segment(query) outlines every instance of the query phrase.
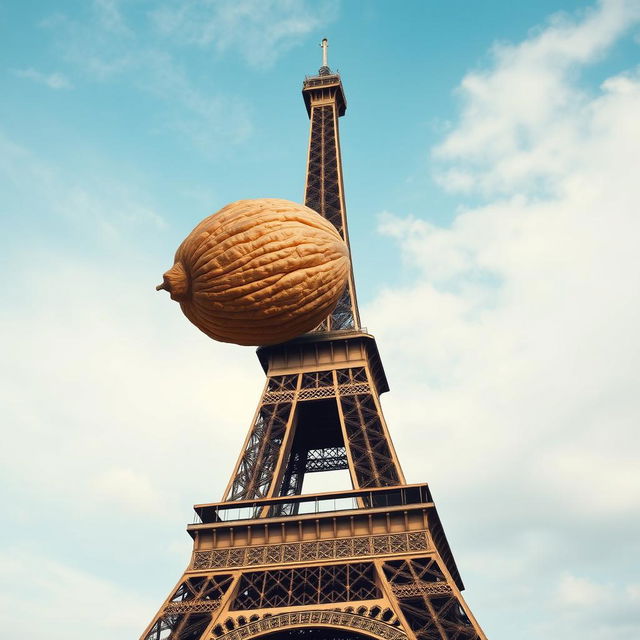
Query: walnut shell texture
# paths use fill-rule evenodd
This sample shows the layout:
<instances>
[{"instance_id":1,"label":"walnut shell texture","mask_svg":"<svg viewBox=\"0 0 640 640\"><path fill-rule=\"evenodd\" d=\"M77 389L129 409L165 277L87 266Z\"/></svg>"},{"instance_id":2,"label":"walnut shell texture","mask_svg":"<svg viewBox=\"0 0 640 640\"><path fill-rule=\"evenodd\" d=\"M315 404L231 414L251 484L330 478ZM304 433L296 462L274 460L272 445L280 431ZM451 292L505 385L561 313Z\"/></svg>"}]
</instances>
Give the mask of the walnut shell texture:
<instances>
[{"instance_id":1,"label":"walnut shell texture","mask_svg":"<svg viewBox=\"0 0 640 640\"><path fill-rule=\"evenodd\" d=\"M162 288L169 290L172 299L177 300L187 318L202 331L215 340L243 345L270 345L290 340L314 328L334 309L346 285L350 268L348 248L333 225L308 207L285 200L267 198L233 202L200 222L181 244L176 253L174 266L164 274Z\"/></svg>"}]
</instances>

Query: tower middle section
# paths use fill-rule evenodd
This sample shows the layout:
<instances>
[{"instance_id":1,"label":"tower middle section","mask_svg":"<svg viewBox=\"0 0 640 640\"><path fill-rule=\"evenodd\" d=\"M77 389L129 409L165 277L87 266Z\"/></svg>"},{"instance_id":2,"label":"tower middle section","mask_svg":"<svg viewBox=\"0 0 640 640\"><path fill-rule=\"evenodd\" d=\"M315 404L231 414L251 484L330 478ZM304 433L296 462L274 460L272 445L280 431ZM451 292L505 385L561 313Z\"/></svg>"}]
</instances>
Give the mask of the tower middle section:
<instances>
[{"instance_id":1,"label":"tower middle section","mask_svg":"<svg viewBox=\"0 0 640 640\"><path fill-rule=\"evenodd\" d=\"M250 430L226 491L224 500L248 500L301 494L305 474L348 468L353 489L404 485L404 478L380 406L379 395L388 388L374 338L366 333L317 334L291 342L259 349L257 353L268 377ZM283 511L280 515L292 515Z\"/></svg>"}]
</instances>

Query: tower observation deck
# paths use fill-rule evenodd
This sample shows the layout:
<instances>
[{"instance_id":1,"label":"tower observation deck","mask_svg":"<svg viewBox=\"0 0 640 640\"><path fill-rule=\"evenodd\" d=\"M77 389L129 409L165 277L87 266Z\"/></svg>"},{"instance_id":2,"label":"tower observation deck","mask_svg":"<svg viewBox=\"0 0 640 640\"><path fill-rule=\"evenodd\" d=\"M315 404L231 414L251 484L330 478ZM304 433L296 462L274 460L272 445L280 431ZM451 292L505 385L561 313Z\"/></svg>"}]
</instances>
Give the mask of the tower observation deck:
<instances>
[{"instance_id":1,"label":"tower observation deck","mask_svg":"<svg viewBox=\"0 0 640 640\"><path fill-rule=\"evenodd\" d=\"M248 640L252 638L326 640L373 638L381 640L487 640L460 593L464 588L427 483L407 485L382 412L379 396L390 389L374 337L361 329L353 273L336 310L311 332L286 343L257 349L257 356L266 376L262 395L221 502L195 505L196 520L186 529L193 540L193 553L185 572L143 634L140 640ZM302 93L311 124L304 203L331 221L348 244L348 235L339 138L338 119L346 113L346 101L340 75L329 70L326 44L323 40L323 63L317 75L305 78ZM305 475L338 470L348 470L351 490L304 493Z\"/></svg>"}]
</instances>

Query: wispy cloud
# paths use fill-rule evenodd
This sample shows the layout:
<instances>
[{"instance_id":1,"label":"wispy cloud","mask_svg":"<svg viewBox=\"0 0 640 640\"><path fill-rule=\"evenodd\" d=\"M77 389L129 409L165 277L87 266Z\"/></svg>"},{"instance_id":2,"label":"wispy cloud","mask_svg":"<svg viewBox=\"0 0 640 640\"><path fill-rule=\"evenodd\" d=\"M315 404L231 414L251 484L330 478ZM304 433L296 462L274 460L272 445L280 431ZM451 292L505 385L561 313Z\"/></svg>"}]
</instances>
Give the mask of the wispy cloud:
<instances>
[{"instance_id":1,"label":"wispy cloud","mask_svg":"<svg viewBox=\"0 0 640 640\"><path fill-rule=\"evenodd\" d=\"M64 89L69 89L73 87L73 85L67 76L59 72L44 73L32 68L25 69L17 69L13 70L13 74L18 77L28 79L40 84L44 85L51 89L57 90Z\"/></svg>"},{"instance_id":2,"label":"wispy cloud","mask_svg":"<svg viewBox=\"0 0 640 640\"><path fill-rule=\"evenodd\" d=\"M603 585L592 580L575 576L571 574L566 573L562 575L557 587L556 594L559 605L587 609L599 606L601 607L609 605L614 596L614 590L611 585Z\"/></svg>"},{"instance_id":3,"label":"wispy cloud","mask_svg":"<svg viewBox=\"0 0 640 640\"><path fill-rule=\"evenodd\" d=\"M131 28L129 27L120 7L121 3L117 0L94 0L94 9L97 19L103 30L122 36L133 36L134 34Z\"/></svg>"},{"instance_id":4,"label":"wispy cloud","mask_svg":"<svg viewBox=\"0 0 640 640\"><path fill-rule=\"evenodd\" d=\"M108 243L128 242L135 229L164 229L167 223L157 209L142 196L115 180L110 180L105 176L87 178L71 177L43 161L38 155L27 148L14 142L0 130L0 186L3 191L3 222L18 225L54 226L60 233L58 242L77 241L84 247L106 247ZM10 246L5 249L13 251L19 247Z\"/></svg>"},{"instance_id":5,"label":"wispy cloud","mask_svg":"<svg viewBox=\"0 0 640 640\"><path fill-rule=\"evenodd\" d=\"M547 627L544 632L541 628L542 635L550 635L553 628L563 631L564 629L571 630L584 625L589 629L587 637L596 640L606 640L611 637L612 627L618 633L632 636L636 635L640 621L640 612L636 595L640 589L640 583L636 582L625 585L610 575L603 577L589 578L564 571L558 581L553 594L554 605L553 610L560 620L554 625L550 620L540 626Z\"/></svg>"},{"instance_id":6,"label":"wispy cloud","mask_svg":"<svg viewBox=\"0 0 640 640\"><path fill-rule=\"evenodd\" d=\"M216 93L209 90L203 90L193 83L183 68L167 53L150 49L140 52L138 62L141 73L137 81L141 89L160 98L169 106L163 118L163 124L184 136L205 153L215 153L216 149L227 144L238 144L248 139L253 131L253 127L249 109L240 98L220 92ZM181 109L172 109L177 104Z\"/></svg>"},{"instance_id":7,"label":"wispy cloud","mask_svg":"<svg viewBox=\"0 0 640 640\"><path fill-rule=\"evenodd\" d=\"M94 0L80 18L58 13L44 20L41 25L49 30L65 63L70 64L90 82L112 82L124 80L162 102L150 127L171 130L206 154L214 155L229 145L241 144L251 136L253 129L250 109L238 96L230 95L212 83L205 85L194 79L176 54L176 47L189 46L212 48L220 54L234 55L253 67L268 68L285 52L299 44L313 31L335 19L338 5L332 0L315 3L291 0L198 0L177 4L165 4L131 18L131 7L115 0Z\"/></svg>"},{"instance_id":8,"label":"wispy cloud","mask_svg":"<svg viewBox=\"0 0 640 640\"><path fill-rule=\"evenodd\" d=\"M135 513L156 514L161 511L164 505L163 497L156 492L147 474L140 470L118 467L111 467L97 474L92 483L96 498L124 511L129 511Z\"/></svg>"},{"instance_id":9,"label":"wispy cloud","mask_svg":"<svg viewBox=\"0 0 640 640\"><path fill-rule=\"evenodd\" d=\"M252 134L252 124L249 110L242 100L211 85L203 86L191 77L187 68L176 60L170 49L153 37L146 22L136 24L129 20L121 4L115 0L95 0L84 18L71 18L63 14L55 14L41 23L53 34L57 49L65 63L73 65L89 82L112 82L125 80L142 92L153 95L161 102L151 127L171 130L207 154L215 154L219 149L245 141Z\"/></svg>"},{"instance_id":10,"label":"wispy cloud","mask_svg":"<svg viewBox=\"0 0 640 640\"><path fill-rule=\"evenodd\" d=\"M34 550L11 549L0 553L0 612L5 633L28 640L46 637L56 640L72 637L74 627L92 629L91 635L98 640L110 640L117 637L131 637L140 632L141 620L151 617L154 603L133 590L64 563L56 562ZM69 602L74 602L75 613L69 617ZM34 616L33 601L38 601L38 613Z\"/></svg>"},{"instance_id":11,"label":"wispy cloud","mask_svg":"<svg viewBox=\"0 0 640 640\"><path fill-rule=\"evenodd\" d=\"M337 16L338 3L334 0L315 2L304 0L193 0L177 5L173 3L164 5L151 14L157 33L186 44L192 44L203 47L211 47L220 52L234 52L246 60L248 64L257 67L271 67L283 53L301 43L308 34L332 22Z\"/></svg>"}]
</instances>

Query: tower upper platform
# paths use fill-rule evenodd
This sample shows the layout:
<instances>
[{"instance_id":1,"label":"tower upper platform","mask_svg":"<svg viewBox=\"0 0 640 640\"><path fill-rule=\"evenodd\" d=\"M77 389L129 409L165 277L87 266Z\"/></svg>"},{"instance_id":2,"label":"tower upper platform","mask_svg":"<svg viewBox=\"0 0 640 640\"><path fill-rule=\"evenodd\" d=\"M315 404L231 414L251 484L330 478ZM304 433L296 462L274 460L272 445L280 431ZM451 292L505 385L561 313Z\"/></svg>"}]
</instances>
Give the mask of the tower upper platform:
<instances>
[{"instance_id":1,"label":"tower upper platform","mask_svg":"<svg viewBox=\"0 0 640 640\"><path fill-rule=\"evenodd\" d=\"M340 75L336 73L331 73L327 75L308 76L304 79L302 93L307 111L310 117L312 104L317 105L328 104L335 101L337 108L338 117L345 115L347 104Z\"/></svg>"}]
</instances>

